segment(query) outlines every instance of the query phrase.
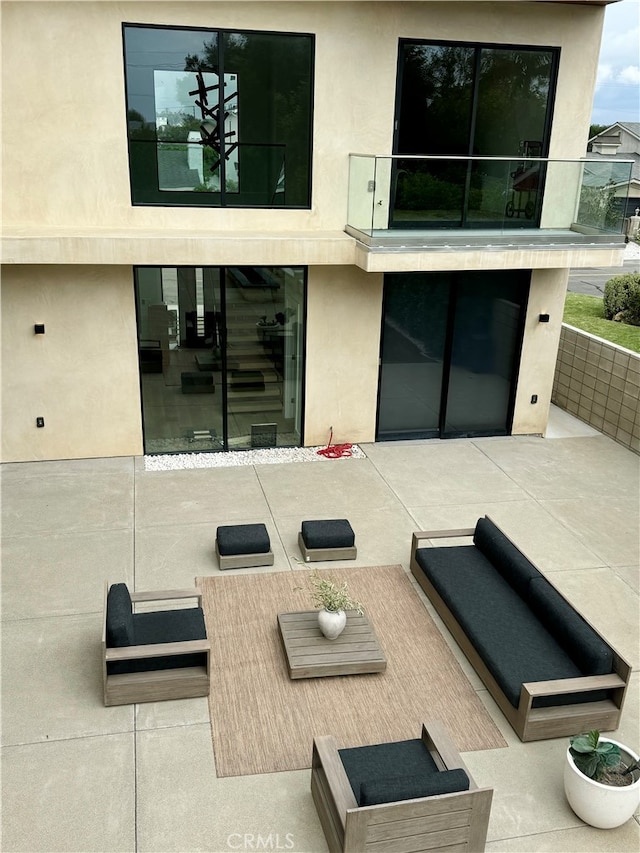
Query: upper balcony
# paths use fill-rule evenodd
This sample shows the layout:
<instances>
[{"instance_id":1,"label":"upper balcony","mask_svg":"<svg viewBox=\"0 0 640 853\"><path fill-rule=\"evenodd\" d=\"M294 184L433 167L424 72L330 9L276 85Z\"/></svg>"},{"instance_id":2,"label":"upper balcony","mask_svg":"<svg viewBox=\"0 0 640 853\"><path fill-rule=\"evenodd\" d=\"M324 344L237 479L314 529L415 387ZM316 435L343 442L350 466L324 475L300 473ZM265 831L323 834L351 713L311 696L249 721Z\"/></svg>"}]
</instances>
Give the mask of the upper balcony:
<instances>
[{"instance_id":1,"label":"upper balcony","mask_svg":"<svg viewBox=\"0 0 640 853\"><path fill-rule=\"evenodd\" d=\"M559 267L583 265L607 265L619 262L618 254L624 247L624 216L633 161L518 157L385 156L350 154L347 232L358 241L359 265L368 271L398 269L450 269L460 265L459 252L471 253L463 260L466 268L493 266L526 267ZM495 258L495 254L509 252L509 258ZM495 253L490 260L486 252Z\"/></svg>"}]
</instances>

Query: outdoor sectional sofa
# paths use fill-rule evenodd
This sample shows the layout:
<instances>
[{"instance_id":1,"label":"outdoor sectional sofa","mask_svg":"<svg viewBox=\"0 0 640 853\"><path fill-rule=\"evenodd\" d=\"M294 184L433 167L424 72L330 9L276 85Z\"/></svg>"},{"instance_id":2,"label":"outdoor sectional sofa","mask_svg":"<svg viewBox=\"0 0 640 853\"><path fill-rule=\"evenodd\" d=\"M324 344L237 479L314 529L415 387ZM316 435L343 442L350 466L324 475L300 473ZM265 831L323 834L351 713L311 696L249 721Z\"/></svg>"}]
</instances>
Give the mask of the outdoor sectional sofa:
<instances>
[{"instance_id":1,"label":"outdoor sectional sofa","mask_svg":"<svg viewBox=\"0 0 640 853\"><path fill-rule=\"evenodd\" d=\"M411 571L492 696L522 741L566 736L593 729L611 731L618 727L631 667L576 610L488 516L483 518L471 529L425 531L413 533L410 561ZM473 536L473 545L428 545L426 540L448 539Z\"/></svg>"}]
</instances>

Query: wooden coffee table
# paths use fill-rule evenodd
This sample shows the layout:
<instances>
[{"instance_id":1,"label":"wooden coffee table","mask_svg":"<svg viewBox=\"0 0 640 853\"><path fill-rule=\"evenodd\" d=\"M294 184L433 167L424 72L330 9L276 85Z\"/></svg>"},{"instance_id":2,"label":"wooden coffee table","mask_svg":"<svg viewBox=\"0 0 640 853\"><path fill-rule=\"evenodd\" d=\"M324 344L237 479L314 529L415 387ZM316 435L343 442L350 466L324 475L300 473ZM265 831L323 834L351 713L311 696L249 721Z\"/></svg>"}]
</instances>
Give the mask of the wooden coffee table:
<instances>
[{"instance_id":1,"label":"wooden coffee table","mask_svg":"<svg viewBox=\"0 0 640 853\"><path fill-rule=\"evenodd\" d=\"M327 640L318 627L317 610L278 614L278 624L287 661L290 679L383 672L388 664L373 629L365 615L349 612L346 627L336 640Z\"/></svg>"}]
</instances>

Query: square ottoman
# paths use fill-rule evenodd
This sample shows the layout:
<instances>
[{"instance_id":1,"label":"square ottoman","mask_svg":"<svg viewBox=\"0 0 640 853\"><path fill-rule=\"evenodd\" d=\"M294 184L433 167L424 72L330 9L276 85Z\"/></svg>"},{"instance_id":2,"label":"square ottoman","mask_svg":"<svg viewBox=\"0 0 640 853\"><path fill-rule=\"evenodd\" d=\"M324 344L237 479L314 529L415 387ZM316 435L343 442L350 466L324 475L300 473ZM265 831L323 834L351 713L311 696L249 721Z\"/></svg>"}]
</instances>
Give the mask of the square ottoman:
<instances>
[{"instance_id":1,"label":"square ottoman","mask_svg":"<svg viewBox=\"0 0 640 853\"><path fill-rule=\"evenodd\" d=\"M215 548L221 570L269 565L273 565L274 557L270 544L270 540L265 524L252 524L218 526L216 535Z\"/></svg>"},{"instance_id":2,"label":"square ottoman","mask_svg":"<svg viewBox=\"0 0 640 853\"><path fill-rule=\"evenodd\" d=\"M208 393L215 393L214 374L211 372L181 372L181 390L183 394Z\"/></svg>"},{"instance_id":3,"label":"square ottoman","mask_svg":"<svg viewBox=\"0 0 640 853\"><path fill-rule=\"evenodd\" d=\"M357 555L354 531L347 519L331 519L329 520L319 520L303 521L298 536L298 543L305 562L344 559L355 559Z\"/></svg>"}]
</instances>

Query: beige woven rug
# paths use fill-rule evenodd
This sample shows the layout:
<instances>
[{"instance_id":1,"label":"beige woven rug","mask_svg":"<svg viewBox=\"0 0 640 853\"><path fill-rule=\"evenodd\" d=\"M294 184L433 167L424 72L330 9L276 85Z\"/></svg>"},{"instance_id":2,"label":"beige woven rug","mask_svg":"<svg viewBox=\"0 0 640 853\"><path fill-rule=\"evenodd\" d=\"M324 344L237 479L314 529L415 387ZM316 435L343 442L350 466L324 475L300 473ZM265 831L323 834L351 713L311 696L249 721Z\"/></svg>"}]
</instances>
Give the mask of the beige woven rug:
<instances>
[{"instance_id":1,"label":"beige woven rug","mask_svg":"<svg viewBox=\"0 0 640 853\"><path fill-rule=\"evenodd\" d=\"M351 595L362 602L388 660L385 673L290 680L277 624L277 613L313 609L308 589L308 570L198 578L212 651L210 712L216 768L218 777L257 774L310 767L313 736L332 733L340 746L353 746L420 737L421 723L438 718L445 723L460 752L507 746L501 735L452 654L404 570L399 565L329 570L321 574L347 581Z\"/></svg>"}]
</instances>

